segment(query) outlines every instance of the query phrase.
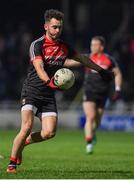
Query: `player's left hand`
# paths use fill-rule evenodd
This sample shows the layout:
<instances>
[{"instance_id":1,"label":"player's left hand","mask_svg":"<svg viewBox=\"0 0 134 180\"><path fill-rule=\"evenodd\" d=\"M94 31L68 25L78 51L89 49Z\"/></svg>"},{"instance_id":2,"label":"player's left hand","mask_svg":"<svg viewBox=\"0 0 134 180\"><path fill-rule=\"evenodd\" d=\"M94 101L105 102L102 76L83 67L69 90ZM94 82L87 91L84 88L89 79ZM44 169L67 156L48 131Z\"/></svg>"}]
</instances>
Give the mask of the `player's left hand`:
<instances>
[{"instance_id":1,"label":"player's left hand","mask_svg":"<svg viewBox=\"0 0 134 180\"><path fill-rule=\"evenodd\" d=\"M114 78L114 73L111 71L103 69L102 68L99 72L99 73L103 80L107 82L111 82Z\"/></svg>"},{"instance_id":2,"label":"player's left hand","mask_svg":"<svg viewBox=\"0 0 134 180\"><path fill-rule=\"evenodd\" d=\"M59 87L55 85L54 81L54 77L53 76L50 80L50 82L46 85L52 89L59 89Z\"/></svg>"},{"instance_id":3,"label":"player's left hand","mask_svg":"<svg viewBox=\"0 0 134 180\"><path fill-rule=\"evenodd\" d=\"M121 97L121 91L117 90L113 93L112 100L114 102L120 99Z\"/></svg>"}]
</instances>

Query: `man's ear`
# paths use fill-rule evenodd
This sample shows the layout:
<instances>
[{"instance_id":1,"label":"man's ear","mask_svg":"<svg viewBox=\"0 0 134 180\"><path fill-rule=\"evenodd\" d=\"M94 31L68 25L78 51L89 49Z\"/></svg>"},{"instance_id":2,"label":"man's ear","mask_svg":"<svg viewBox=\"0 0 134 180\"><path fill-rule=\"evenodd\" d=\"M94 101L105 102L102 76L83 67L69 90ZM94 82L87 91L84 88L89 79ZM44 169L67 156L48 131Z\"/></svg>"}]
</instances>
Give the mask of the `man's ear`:
<instances>
[{"instance_id":1,"label":"man's ear","mask_svg":"<svg viewBox=\"0 0 134 180\"><path fill-rule=\"evenodd\" d=\"M44 29L47 30L48 28L48 24L46 22L44 25Z\"/></svg>"},{"instance_id":2,"label":"man's ear","mask_svg":"<svg viewBox=\"0 0 134 180\"><path fill-rule=\"evenodd\" d=\"M101 46L101 50L103 51L104 50L104 46Z\"/></svg>"}]
</instances>

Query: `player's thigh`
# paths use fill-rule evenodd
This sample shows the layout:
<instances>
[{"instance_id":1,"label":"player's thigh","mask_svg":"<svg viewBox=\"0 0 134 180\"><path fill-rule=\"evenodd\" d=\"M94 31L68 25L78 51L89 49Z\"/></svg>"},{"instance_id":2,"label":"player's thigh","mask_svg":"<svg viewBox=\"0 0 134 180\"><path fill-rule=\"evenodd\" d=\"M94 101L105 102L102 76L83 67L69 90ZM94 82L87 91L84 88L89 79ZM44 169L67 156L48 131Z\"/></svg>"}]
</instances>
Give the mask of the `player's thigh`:
<instances>
[{"instance_id":1,"label":"player's thigh","mask_svg":"<svg viewBox=\"0 0 134 180\"><path fill-rule=\"evenodd\" d=\"M83 103L83 107L85 114L88 118L95 118L96 114L96 103L91 101L86 101L84 102Z\"/></svg>"},{"instance_id":2,"label":"player's thigh","mask_svg":"<svg viewBox=\"0 0 134 180\"><path fill-rule=\"evenodd\" d=\"M33 109L34 108L33 105L24 105L21 109L21 129L31 129L33 125L34 118L34 114Z\"/></svg>"},{"instance_id":3,"label":"player's thigh","mask_svg":"<svg viewBox=\"0 0 134 180\"><path fill-rule=\"evenodd\" d=\"M55 97L52 95L48 96L50 97L45 97L44 95L44 98L42 106L39 111L40 111L39 113L41 118L42 124L42 130L52 132L52 131L56 131L57 121L57 109Z\"/></svg>"},{"instance_id":4,"label":"player's thigh","mask_svg":"<svg viewBox=\"0 0 134 180\"><path fill-rule=\"evenodd\" d=\"M45 132L56 132L57 124L57 116L45 116L47 117L43 117L41 118L42 126L42 130Z\"/></svg>"}]
</instances>

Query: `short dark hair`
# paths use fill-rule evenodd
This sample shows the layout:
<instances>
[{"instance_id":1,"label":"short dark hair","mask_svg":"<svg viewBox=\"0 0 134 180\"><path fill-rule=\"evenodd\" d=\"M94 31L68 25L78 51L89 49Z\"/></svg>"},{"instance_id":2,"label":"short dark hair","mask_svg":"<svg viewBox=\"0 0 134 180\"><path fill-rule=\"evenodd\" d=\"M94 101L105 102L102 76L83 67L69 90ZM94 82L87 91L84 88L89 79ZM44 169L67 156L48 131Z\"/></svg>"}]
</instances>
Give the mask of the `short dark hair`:
<instances>
[{"instance_id":1,"label":"short dark hair","mask_svg":"<svg viewBox=\"0 0 134 180\"><path fill-rule=\"evenodd\" d=\"M100 41L101 45L105 46L105 38L102 36L95 36L90 40L96 40Z\"/></svg>"},{"instance_id":2,"label":"short dark hair","mask_svg":"<svg viewBox=\"0 0 134 180\"><path fill-rule=\"evenodd\" d=\"M49 22L52 18L54 18L58 20L64 20L64 14L61 12L57 10L53 9L49 9L48 11L47 9L44 15L45 22Z\"/></svg>"}]
</instances>

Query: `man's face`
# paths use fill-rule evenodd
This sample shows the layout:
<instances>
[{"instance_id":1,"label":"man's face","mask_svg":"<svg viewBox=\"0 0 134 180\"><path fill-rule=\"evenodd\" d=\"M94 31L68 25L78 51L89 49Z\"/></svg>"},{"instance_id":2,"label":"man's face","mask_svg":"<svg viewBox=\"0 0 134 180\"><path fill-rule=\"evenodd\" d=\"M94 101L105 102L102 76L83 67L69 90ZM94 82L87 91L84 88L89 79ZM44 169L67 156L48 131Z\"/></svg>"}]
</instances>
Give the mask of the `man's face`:
<instances>
[{"instance_id":1,"label":"man's face","mask_svg":"<svg viewBox=\"0 0 134 180\"><path fill-rule=\"evenodd\" d=\"M95 40L95 39L91 41L90 50L91 48L91 53L94 54L102 53L104 49L104 47L99 40Z\"/></svg>"},{"instance_id":2,"label":"man's face","mask_svg":"<svg viewBox=\"0 0 134 180\"><path fill-rule=\"evenodd\" d=\"M56 40L61 34L63 25L63 21L62 20L58 20L54 18L53 18L48 22L46 22L44 28L45 26L46 33L51 39Z\"/></svg>"}]
</instances>

